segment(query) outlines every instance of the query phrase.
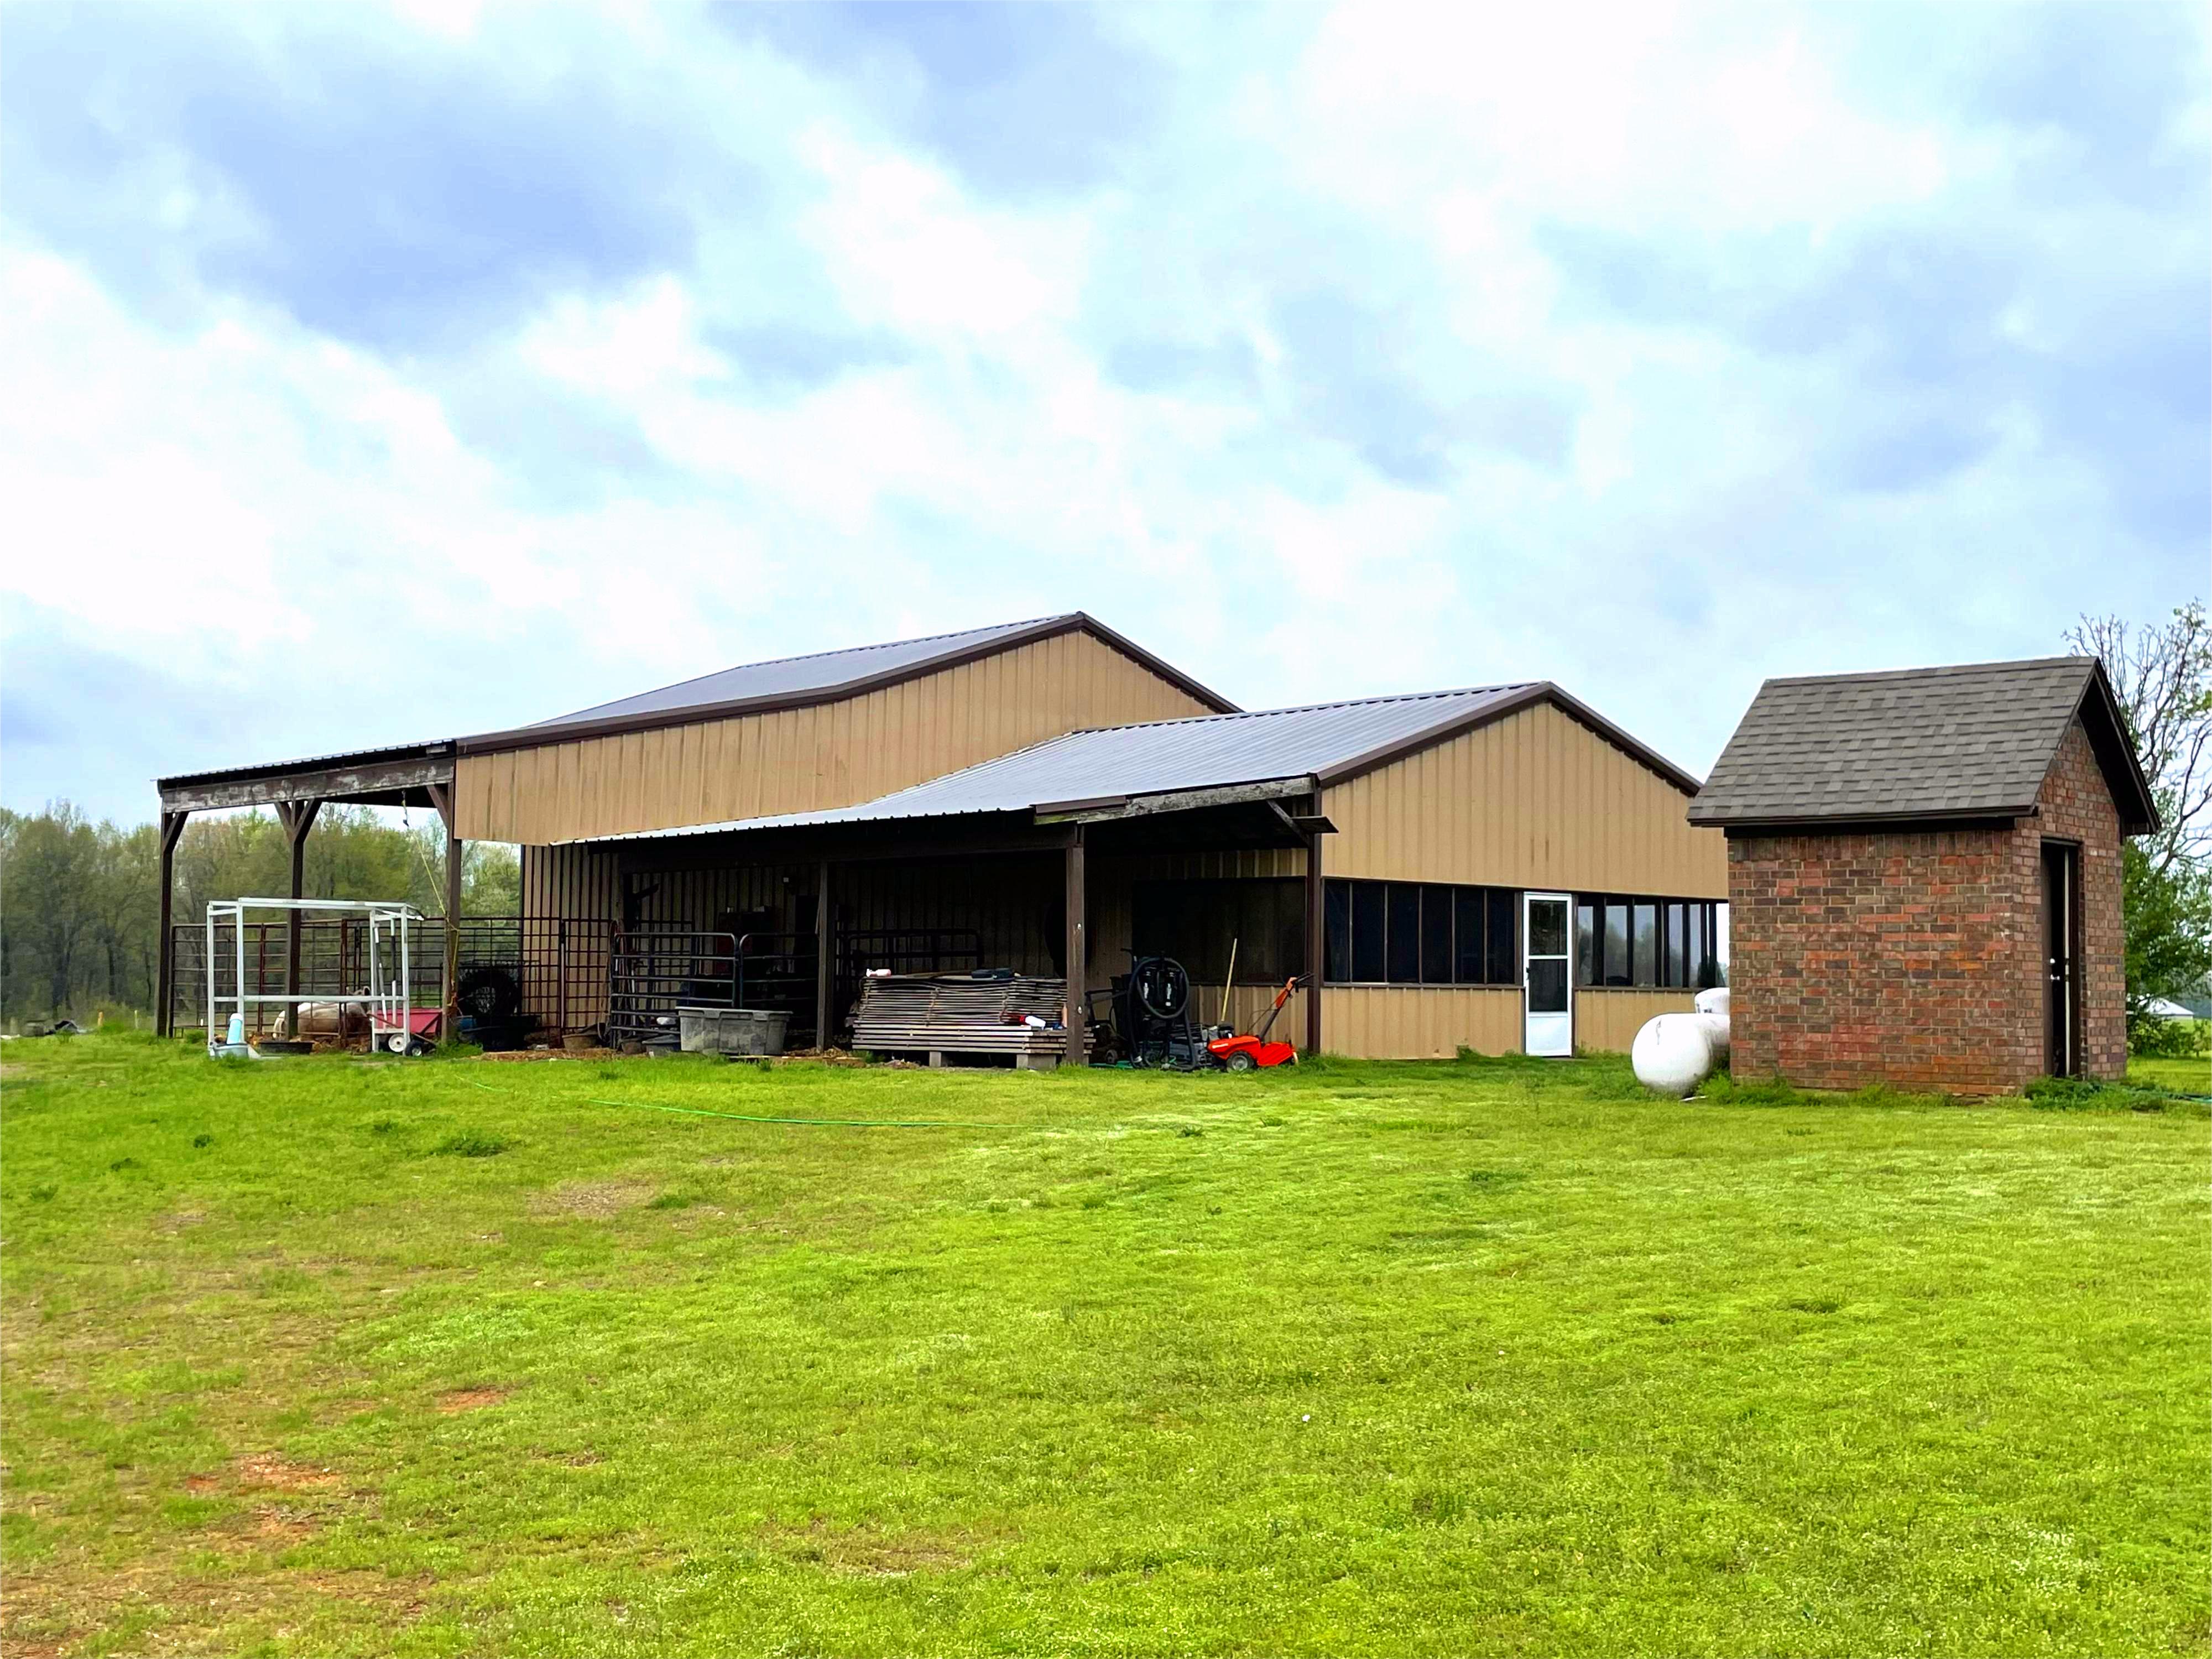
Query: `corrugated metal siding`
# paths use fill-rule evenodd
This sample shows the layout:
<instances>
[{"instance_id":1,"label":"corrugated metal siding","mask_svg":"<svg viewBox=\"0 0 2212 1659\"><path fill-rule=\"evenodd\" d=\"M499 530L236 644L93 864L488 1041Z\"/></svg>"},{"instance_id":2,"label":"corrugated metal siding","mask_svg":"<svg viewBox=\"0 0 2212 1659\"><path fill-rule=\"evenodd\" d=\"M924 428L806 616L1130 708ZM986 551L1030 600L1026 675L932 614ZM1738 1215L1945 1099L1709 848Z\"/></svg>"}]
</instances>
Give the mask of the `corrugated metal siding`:
<instances>
[{"instance_id":1,"label":"corrugated metal siding","mask_svg":"<svg viewBox=\"0 0 2212 1659\"><path fill-rule=\"evenodd\" d=\"M1485 1055L1521 1052L1523 1044L1522 996L1518 988L1397 987L1329 988L1324 991L1324 1048L1330 1053L1360 1058L1450 1058L1463 1045ZM1589 1052L1626 1052L1644 1022L1661 1012L1689 1012L1694 1002L1688 991L1604 990L1587 992L1578 988L1574 1000L1576 1047Z\"/></svg>"},{"instance_id":2,"label":"corrugated metal siding","mask_svg":"<svg viewBox=\"0 0 2212 1659\"><path fill-rule=\"evenodd\" d=\"M1652 1018L1663 1013L1688 1012L1694 1009L1694 994L1691 991L1614 988L1577 988L1575 999L1575 1041L1577 1048L1592 1052L1628 1053L1638 1031Z\"/></svg>"},{"instance_id":3,"label":"corrugated metal siding","mask_svg":"<svg viewBox=\"0 0 2212 1659\"><path fill-rule=\"evenodd\" d=\"M1601 890L1723 899L1728 896L1725 841L1720 831L1692 828L1686 820L1688 800L1679 790L1553 707L1538 704L1324 792L1323 810L1338 828L1324 851L1325 869L1330 876L1435 881L1563 890Z\"/></svg>"},{"instance_id":4,"label":"corrugated metal siding","mask_svg":"<svg viewBox=\"0 0 2212 1659\"><path fill-rule=\"evenodd\" d=\"M1111 975L1127 970L1132 943L1133 886L1139 882L1167 879L1212 879L1304 876L1306 856L1302 849L1287 849L1092 858L1086 871L1091 981L1102 987Z\"/></svg>"},{"instance_id":5,"label":"corrugated metal siding","mask_svg":"<svg viewBox=\"0 0 2212 1659\"><path fill-rule=\"evenodd\" d=\"M1350 987L1324 988L1322 1044L1327 1052L1354 1057L1414 1059L1453 1057L1462 1044L1483 1054L1516 1052L1522 1048L1521 997L1519 990L1451 987Z\"/></svg>"},{"instance_id":6,"label":"corrugated metal siding","mask_svg":"<svg viewBox=\"0 0 2212 1659\"><path fill-rule=\"evenodd\" d=\"M460 758L456 779L464 838L537 844L854 805L1080 727L1179 718L1212 712L1186 692L1090 635L1071 632L860 696L819 706Z\"/></svg>"}]
</instances>

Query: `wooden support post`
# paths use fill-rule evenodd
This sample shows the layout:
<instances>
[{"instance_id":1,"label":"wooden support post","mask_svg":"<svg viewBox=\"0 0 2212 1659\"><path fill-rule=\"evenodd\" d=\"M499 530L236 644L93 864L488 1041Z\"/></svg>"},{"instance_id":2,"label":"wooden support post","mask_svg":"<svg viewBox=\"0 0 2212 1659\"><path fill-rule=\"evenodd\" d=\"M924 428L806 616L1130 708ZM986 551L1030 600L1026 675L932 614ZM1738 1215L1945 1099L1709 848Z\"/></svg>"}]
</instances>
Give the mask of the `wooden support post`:
<instances>
[{"instance_id":1,"label":"wooden support post","mask_svg":"<svg viewBox=\"0 0 2212 1659\"><path fill-rule=\"evenodd\" d=\"M319 800L278 801L275 807L289 841L289 896L295 901L304 896L304 842L319 811ZM286 994L292 997L299 996L301 938L300 913L295 909L288 917ZM301 1005L296 1001L289 1004L288 1036L295 1040L300 1036Z\"/></svg>"},{"instance_id":2,"label":"wooden support post","mask_svg":"<svg viewBox=\"0 0 2212 1659\"><path fill-rule=\"evenodd\" d=\"M1065 957L1066 991L1063 1018L1066 1034L1065 1062L1076 1066L1088 1064L1086 1030L1088 1008L1086 883L1083 826L1073 825L1066 851L1066 928Z\"/></svg>"},{"instance_id":3,"label":"wooden support post","mask_svg":"<svg viewBox=\"0 0 2212 1659\"><path fill-rule=\"evenodd\" d=\"M157 954L155 1030L158 1036L173 1036L173 1002L174 974L173 915L174 852L189 813L165 811L160 814L159 927Z\"/></svg>"},{"instance_id":4,"label":"wooden support post","mask_svg":"<svg viewBox=\"0 0 2212 1659\"><path fill-rule=\"evenodd\" d=\"M447 837L444 906L444 946L441 969L441 1040L448 1043L459 1041L460 1013L459 1004L460 923L465 845L457 834L453 785L432 783L426 789L443 823Z\"/></svg>"},{"instance_id":5,"label":"wooden support post","mask_svg":"<svg viewBox=\"0 0 2212 1659\"><path fill-rule=\"evenodd\" d=\"M829 1048L834 1041L835 944L831 880L832 871L830 860L823 860L818 871L816 924L817 955L816 994L816 1048Z\"/></svg>"},{"instance_id":6,"label":"wooden support post","mask_svg":"<svg viewBox=\"0 0 2212 1659\"><path fill-rule=\"evenodd\" d=\"M1317 832L1308 835L1305 899L1305 949L1306 959L1305 1050L1310 1057L1321 1054L1323 1036L1322 1001L1326 962L1325 887L1323 874L1323 834Z\"/></svg>"}]
</instances>

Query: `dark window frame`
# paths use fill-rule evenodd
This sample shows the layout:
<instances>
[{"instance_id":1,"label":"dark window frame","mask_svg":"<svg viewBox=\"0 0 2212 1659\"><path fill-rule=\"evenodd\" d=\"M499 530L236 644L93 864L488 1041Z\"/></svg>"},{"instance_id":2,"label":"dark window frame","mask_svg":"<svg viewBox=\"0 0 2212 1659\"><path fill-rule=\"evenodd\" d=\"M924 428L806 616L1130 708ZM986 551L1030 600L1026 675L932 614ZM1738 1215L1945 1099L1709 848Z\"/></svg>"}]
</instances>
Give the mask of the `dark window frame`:
<instances>
[{"instance_id":1,"label":"dark window frame","mask_svg":"<svg viewBox=\"0 0 2212 1659\"><path fill-rule=\"evenodd\" d=\"M1723 983L1717 954L1718 915L1727 901L1669 895L1583 891L1574 894L1577 929L1575 984L1580 989L1699 990ZM1645 910L1651 914L1655 924L1650 977L1641 977L1637 963L1637 919ZM1589 951L1582 950L1582 925L1586 915L1592 924ZM1674 922L1678 914L1682 926L1678 935ZM1620 923L1617 933L1608 923Z\"/></svg>"},{"instance_id":2,"label":"dark window frame","mask_svg":"<svg viewBox=\"0 0 2212 1659\"><path fill-rule=\"evenodd\" d=\"M1520 982L1518 911L1522 890L1460 884L1395 882L1350 878L1328 878L1324 890L1325 958L1331 969L1329 984L1410 988L1518 988ZM1499 974L1492 949L1499 945L1509 957ZM1400 939L1400 930L1410 932L1410 941ZM1350 975L1335 970L1348 966Z\"/></svg>"}]
</instances>

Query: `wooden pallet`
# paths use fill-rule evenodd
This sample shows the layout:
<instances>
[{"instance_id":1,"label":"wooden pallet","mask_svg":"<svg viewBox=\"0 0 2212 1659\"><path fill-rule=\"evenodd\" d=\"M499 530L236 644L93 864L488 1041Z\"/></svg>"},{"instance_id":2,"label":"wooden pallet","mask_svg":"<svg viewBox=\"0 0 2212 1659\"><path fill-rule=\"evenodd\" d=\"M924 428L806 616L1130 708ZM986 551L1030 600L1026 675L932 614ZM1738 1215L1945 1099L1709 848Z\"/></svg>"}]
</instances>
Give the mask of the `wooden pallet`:
<instances>
[{"instance_id":1,"label":"wooden pallet","mask_svg":"<svg viewBox=\"0 0 2212 1659\"><path fill-rule=\"evenodd\" d=\"M1049 1068L1065 1056L1066 1034L1061 1028L1030 1026L1023 1016L1058 1020L1065 1003L1066 981L1056 978L1019 976L1006 980L977 980L967 975L882 975L864 981L863 1000L854 1018L853 1046L872 1053L927 1054L931 1065L944 1066L949 1055L1012 1056L1019 1068Z\"/></svg>"}]
</instances>

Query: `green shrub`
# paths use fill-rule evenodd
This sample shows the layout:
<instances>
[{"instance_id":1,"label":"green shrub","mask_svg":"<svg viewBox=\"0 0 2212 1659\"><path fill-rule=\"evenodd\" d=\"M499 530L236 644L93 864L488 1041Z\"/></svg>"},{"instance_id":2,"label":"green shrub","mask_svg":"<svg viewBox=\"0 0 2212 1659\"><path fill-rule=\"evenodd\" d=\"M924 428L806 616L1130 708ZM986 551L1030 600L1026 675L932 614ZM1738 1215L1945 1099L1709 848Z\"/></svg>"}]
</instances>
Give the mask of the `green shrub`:
<instances>
[{"instance_id":1,"label":"green shrub","mask_svg":"<svg viewBox=\"0 0 2212 1659\"><path fill-rule=\"evenodd\" d=\"M2128 1021L2128 1037L2130 1054L2142 1058L2188 1059L2212 1054L2212 1021L2168 1019L2146 1014L2139 1017L2131 1010Z\"/></svg>"},{"instance_id":2,"label":"green shrub","mask_svg":"<svg viewBox=\"0 0 2212 1659\"><path fill-rule=\"evenodd\" d=\"M2045 1077L2030 1083L2023 1091L2030 1104L2042 1110L2063 1110L2163 1112L2179 1098L2166 1090L2132 1084L2103 1084L2083 1079Z\"/></svg>"}]
</instances>

